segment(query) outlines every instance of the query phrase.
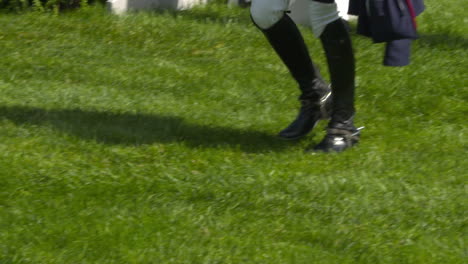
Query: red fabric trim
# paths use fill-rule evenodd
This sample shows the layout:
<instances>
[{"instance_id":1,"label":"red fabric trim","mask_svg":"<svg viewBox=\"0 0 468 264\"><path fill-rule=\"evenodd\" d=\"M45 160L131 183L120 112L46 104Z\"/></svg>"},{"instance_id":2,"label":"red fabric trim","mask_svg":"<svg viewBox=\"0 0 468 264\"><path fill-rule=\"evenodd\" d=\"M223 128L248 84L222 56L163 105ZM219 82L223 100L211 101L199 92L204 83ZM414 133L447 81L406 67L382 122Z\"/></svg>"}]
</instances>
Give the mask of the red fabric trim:
<instances>
[{"instance_id":1,"label":"red fabric trim","mask_svg":"<svg viewBox=\"0 0 468 264\"><path fill-rule=\"evenodd\" d=\"M412 3L411 0L406 0L407 5L409 9L410 15L411 15L413 24L415 29L417 29L416 14Z\"/></svg>"}]
</instances>

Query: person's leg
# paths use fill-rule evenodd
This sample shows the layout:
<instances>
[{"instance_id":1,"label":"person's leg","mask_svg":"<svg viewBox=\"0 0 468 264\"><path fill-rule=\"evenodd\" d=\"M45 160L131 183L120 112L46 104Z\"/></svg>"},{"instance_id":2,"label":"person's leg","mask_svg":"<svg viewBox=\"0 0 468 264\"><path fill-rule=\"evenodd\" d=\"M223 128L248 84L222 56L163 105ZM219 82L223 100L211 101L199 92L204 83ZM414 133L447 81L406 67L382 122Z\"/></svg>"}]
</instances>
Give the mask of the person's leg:
<instances>
[{"instance_id":1,"label":"person's leg","mask_svg":"<svg viewBox=\"0 0 468 264\"><path fill-rule=\"evenodd\" d=\"M359 139L359 131L353 126L353 117L355 112L354 103L355 77L355 61L348 27L345 23L338 15L337 6L334 0L311 0L309 11L311 25L314 35L320 38L327 59L331 82L333 99L332 106L332 115L330 120L325 138L316 146L313 149L317 151L341 151L357 143Z\"/></svg>"},{"instance_id":2,"label":"person's leg","mask_svg":"<svg viewBox=\"0 0 468 264\"><path fill-rule=\"evenodd\" d=\"M385 51L385 55L383 64L386 66L405 66L410 64L410 55L412 40L410 39L402 39L398 40L391 41L386 43Z\"/></svg>"},{"instance_id":3,"label":"person's leg","mask_svg":"<svg viewBox=\"0 0 468 264\"><path fill-rule=\"evenodd\" d=\"M285 129L278 133L280 137L286 139L296 139L304 136L311 131L319 120L326 117L325 104L330 101L330 94L328 86L322 79L318 71L311 60L308 50L301 34L296 25L286 13L289 5L289 0L253 0L251 7L251 15L254 23L264 34L273 48L287 67L292 75L299 85L301 92L300 98L302 106L296 119Z\"/></svg>"}]
</instances>

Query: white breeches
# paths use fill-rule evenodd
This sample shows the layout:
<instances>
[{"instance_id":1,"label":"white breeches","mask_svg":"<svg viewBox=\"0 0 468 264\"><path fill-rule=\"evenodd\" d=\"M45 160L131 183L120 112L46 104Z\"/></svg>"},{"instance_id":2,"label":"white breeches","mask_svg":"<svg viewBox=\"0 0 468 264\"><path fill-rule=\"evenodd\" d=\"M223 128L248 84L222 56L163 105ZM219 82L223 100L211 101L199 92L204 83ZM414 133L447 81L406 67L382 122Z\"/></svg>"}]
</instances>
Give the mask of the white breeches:
<instances>
[{"instance_id":1,"label":"white breeches","mask_svg":"<svg viewBox=\"0 0 468 264\"><path fill-rule=\"evenodd\" d=\"M257 25L259 27L263 29L268 29L278 22L284 15L284 14L295 1L296 0L252 0L251 9L251 15L253 20ZM338 19L339 15L338 9L336 3L324 3L308 0L308 8L309 22L313 32L316 37L320 37L323 31L328 24Z\"/></svg>"}]
</instances>

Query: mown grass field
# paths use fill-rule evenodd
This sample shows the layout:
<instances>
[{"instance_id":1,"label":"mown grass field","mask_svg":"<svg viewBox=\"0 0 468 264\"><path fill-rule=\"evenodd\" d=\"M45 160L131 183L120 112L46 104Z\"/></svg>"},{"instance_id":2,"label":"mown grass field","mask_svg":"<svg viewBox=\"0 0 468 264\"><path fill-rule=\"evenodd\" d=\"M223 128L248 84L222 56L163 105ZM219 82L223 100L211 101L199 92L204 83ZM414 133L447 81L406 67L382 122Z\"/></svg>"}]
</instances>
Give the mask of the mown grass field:
<instances>
[{"instance_id":1,"label":"mown grass field","mask_svg":"<svg viewBox=\"0 0 468 264\"><path fill-rule=\"evenodd\" d=\"M427 0L428 9L419 19L421 37L413 46L412 65L402 68L381 67L383 47L353 34L357 63L357 125L365 127L360 145L341 154L304 154L304 148L322 139L324 122L307 139L297 142L282 142L275 135L296 115L298 90L289 75L258 30L251 25L247 11L215 5L177 13L144 13L118 17L97 8L55 16L44 14L0 14L0 263L331 263L435 263L466 263L467 199L467 142L466 137L468 48L466 15L458 0ZM303 27L312 56L328 77L319 42Z\"/></svg>"}]
</instances>

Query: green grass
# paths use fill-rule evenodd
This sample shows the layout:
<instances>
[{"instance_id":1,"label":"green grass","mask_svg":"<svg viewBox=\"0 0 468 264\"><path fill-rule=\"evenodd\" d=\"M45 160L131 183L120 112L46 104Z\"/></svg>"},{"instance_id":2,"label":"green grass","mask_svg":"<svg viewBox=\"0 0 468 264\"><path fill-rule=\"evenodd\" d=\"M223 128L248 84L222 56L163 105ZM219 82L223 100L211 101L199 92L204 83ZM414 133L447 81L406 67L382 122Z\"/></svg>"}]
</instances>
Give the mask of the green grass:
<instances>
[{"instance_id":1,"label":"green grass","mask_svg":"<svg viewBox=\"0 0 468 264\"><path fill-rule=\"evenodd\" d=\"M360 145L340 154L304 154L304 148L319 141L323 135L324 123L310 136L299 142L280 142L274 135L296 115L298 89L261 34L250 22L247 10L231 9L216 5L177 13L141 13L120 17L109 15L99 8L56 16L44 14L0 14L0 263L374 263L466 263L467 200L466 191L467 169L466 154L467 78L468 60L465 13L455 0L427 0L428 9L419 20L421 37L413 46L412 65L402 68L381 67L383 45L374 45L367 39L353 35L357 61L357 125L365 127ZM303 27L312 56L328 79L320 43Z\"/></svg>"}]
</instances>

